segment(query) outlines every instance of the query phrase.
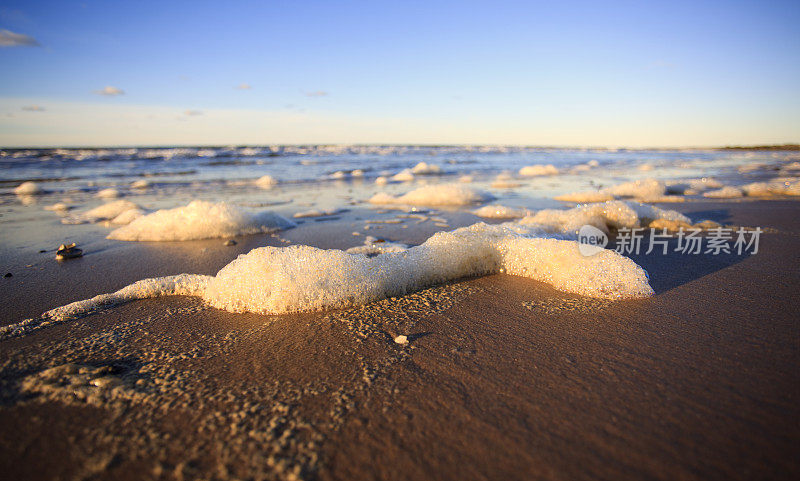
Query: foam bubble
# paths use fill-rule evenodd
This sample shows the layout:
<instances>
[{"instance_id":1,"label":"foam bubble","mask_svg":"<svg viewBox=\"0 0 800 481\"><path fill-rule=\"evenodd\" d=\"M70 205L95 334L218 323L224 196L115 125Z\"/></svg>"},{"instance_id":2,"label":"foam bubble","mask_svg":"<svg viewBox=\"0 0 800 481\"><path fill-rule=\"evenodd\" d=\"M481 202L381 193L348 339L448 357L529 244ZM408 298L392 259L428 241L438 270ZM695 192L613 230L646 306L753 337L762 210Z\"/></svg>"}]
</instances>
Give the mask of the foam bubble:
<instances>
[{"instance_id":1,"label":"foam bubble","mask_svg":"<svg viewBox=\"0 0 800 481\"><path fill-rule=\"evenodd\" d=\"M264 175L255 181L255 184L259 187L266 190L270 189L278 184L278 180L273 177L269 175Z\"/></svg>"},{"instance_id":2,"label":"foam bubble","mask_svg":"<svg viewBox=\"0 0 800 481\"><path fill-rule=\"evenodd\" d=\"M390 180L397 182L412 182L415 178L414 174L412 173L410 169L405 169L400 172L392 176Z\"/></svg>"},{"instance_id":3,"label":"foam bubble","mask_svg":"<svg viewBox=\"0 0 800 481\"><path fill-rule=\"evenodd\" d=\"M137 208L133 208L123 212L111 219L111 224L121 225L125 225L129 224L136 219L146 214L144 210Z\"/></svg>"},{"instance_id":4,"label":"foam bubble","mask_svg":"<svg viewBox=\"0 0 800 481\"><path fill-rule=\"evenodd\" d=\"M369 200L370 203L379 204L427 205L430 206L456 206L473 204L487 201L493 198L489 193L462 185L443 184L439 185L424 186L400 196L395 196L385 193L378 193Z\"/></svg>"},{"instance_id":5,"label":"foam bubble","mask_svg":"<svg viewBox=\"0 0 800 481\"><path fill-rule=\"evenodd\" d=\"M545 176L558 175L559 173L558 169L552 164L548 164L546 165L533 165L524 167L520 169L519 174L523 176L531 177L538 176Z\"/></svg>"},{"instance_id":6,"label":"foam bubble","mask_svg":"<svg viewBox=\"0 0 800 481\"><path fill-rule=\"evenodd\" d=\"M101 190L96 193L96 197L106 199L116 198L121 197L121 193L117 189L111 188L107 188Z\"/></svg>"},{"instance_id":7,"label":"foam bubble","mask_svg":"<svg viewBox=\"0 0 800 481\"><path fill-rule=\"evenodd\" d=\"M125 212L131 210L137 210L141 208L138 205L128 200L120 199L122 200L113 201L102 205L85 212L62 219L62 223L67 224L77 224L90 223L113 219Z\"/></svg>"},{"instance_id":8,"label":"foam bubble","mask_svg":"<svg viewBox=\"0 0 800 481\"><path fill-rule=\"evenodd\" d=\"M45 210L58 212L60 213L64 213L70 210L71 206L63 202L60 202L47 206L44 207Z\"/></svg>"},{"instance_id":9,"label":"foam bubble","mask_svg":"<svg viewBox=\"0 0 800 481\"><path fill-rule=\"evenodd\" d=\"M581 205L569 210L544 209L524 218L519 222L524 225L537 226L548 232L563 233L577 233L583 225L589 225L605 231L612 229L639 227L643 223L658 219L672 220L690 223L690 219L684 215L672 210L667 210L645 204L619 201L606 201L608 202Z\"/></svg>"},{"instance_id":10,"label":"foam bubble","mask_svg":"<svg viewBox=\"0 0 800 481\"><path fill-rule=\"evenodd\" d=\"M504 219L521 218L527 216L527 211L524 209L520 209L499 205L488 205L472 211L474 214L480 217L489 218Z\"/></svg>"},{"instance_id":11,"label":"foam bubble","mask_svg":"<svg viewBox=\"0 0 800 481\"><path fill-rule=\"evenodd\" d=\"M424 162L420 162L410 170L414 175L437 175L442 173L442 170L440 166Z\"/></svg>"},{"instance_id":12,"label":"foam bubble","mask_svg":"<svg viewBox=\"0 0 800 481\"><path fill-rule=\"evenodd\" d=\"M730 186L726 186L719 189L710 191L703 193L703 196L709 198L738 198L743 196L744 194L743 190L739 188Z\"/></svg>"},{"instance_id":13,"label":"foam bubble","mask_svg":"<svg viewBox=\"0 0 800 481\"><path fill-rule=\"evenodd\" d=\"M472 183L474 179L473 176L469 175L463 175L458 178L458 182L463 183Z\"/></svg>"},{"instance_id":14,"label":"foam bubble","mask_svg":"<svg viewBox=\"0 0 800 481\"><path fill-rule=\"evenodd\" d=\"M192 240L271 232L290 227L294 225L291 221L271 212L251 213L225 202L217 203L196 200L185 206L172 209L163 209L147 215L139 217L126 226L118 228L109 234L108 239L131 241L175 241Z\"/></svg>"},{"instance_id":15,"label":"foam bubble","mask_svg":"<svg viewBox=\"0 0 800 481\"><path fill-rule=\"evenodd\" d=\"M30 181L26 181L16 187L13 192L17 195L25 196L26 195L38 195L44 193L44 191L39 185L34 182Z\"/></svg>"},{"instance_id":16,"label":"foam bubble","mask_svg":"<svg viewBox=\"0 0 800 481\"><path fill-rule=\"evenodd\" d=\"M307 246L271 247L258 248L238 258L225 267L210 281L202 297L213 306L235 312L279 313L337 308L363 304L388 297L400 295L451 280L469 276L505 272L546 282L558 289L592 297L609 298L627 298L644 297L652 294L645 272L632 261L607 249L592 257L585 257L579 253L577 242L554 239L524 237L503 226L491 226L480 223L469 227L436 234L423 244L401 252L380 254L374 257L348 254L337 250L323 250Z\"/></svg>"},{"instance_id":17,"label":"foam bubble","mask_svg":"<svg viewBox=\"0 0 800 481\"><path fill-rule=\"evenodd\" d=\"M641 199L648 199L661 197L666 194L666 185L661 181L654 179L643 179L624 183L604 189L603 191L616 197L621 197Z\"/></svg>"}]
</instances>

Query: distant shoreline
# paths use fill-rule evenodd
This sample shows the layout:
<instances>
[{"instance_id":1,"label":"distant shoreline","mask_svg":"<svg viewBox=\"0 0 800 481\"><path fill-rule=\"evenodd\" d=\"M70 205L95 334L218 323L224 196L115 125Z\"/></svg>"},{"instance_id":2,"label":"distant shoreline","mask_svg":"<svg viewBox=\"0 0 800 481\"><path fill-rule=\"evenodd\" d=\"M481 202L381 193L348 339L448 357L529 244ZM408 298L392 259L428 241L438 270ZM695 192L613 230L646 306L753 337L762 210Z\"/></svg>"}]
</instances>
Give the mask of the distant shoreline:
<instances>
[{"instance_id":1,"label":"distant shoreline","mask_svg":"<svg viewBox=\"0 0 800 481\"><path fill-rule=\"evenodd\" d=\"M722 146L712 147L635 147L571 146L523 145L488 144L417 144L413 143L403 144L375 144L369 143L361 144L357 143L351 144L312 143L292 144L270 143L272 144L247 144L213 145L200 144L194 145L185 144L167 145L117 145L93 146L0 146L0 151L38 150L42 151L63 149L68 150L138 149L160 149L183 148L213 149L234 148L300 147L329 147L333 146L344 147L409 147L432 148L485 147L550 150L554 149L563 150L597 150L620 151L690 151L694 150L707 151L800 151L800 143Z\"/></svg>"}]
</instances>

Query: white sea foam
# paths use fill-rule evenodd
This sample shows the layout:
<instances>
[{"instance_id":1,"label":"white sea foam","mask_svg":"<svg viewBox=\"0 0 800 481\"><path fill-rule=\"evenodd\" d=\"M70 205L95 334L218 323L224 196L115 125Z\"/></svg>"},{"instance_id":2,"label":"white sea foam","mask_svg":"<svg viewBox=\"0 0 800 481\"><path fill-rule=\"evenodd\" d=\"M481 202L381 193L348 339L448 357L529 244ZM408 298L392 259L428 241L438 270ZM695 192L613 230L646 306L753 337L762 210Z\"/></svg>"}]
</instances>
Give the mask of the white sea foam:
<instances>
[{"instance_id":1,"label":"white sea foam","mask_svg":"<svg viewBox=\"0 0 800 481\"><path fill-rule=\"evenodd\" d=\"M144 210L137 208L133 208L124 211L110 220L112 224L121 225L125 225L129 224L138 218L146 214Z\"/></svg>"},{"instance_id":2,"label":"white sea foam","mask_svg":"<svg viewBox=\"0 0 800 481\"><path fill-rule=\"evenodd\" d=\"M403 243L388 241L371 236L366 236L365 240L363 245L350 248L344 251L350 254L376 255L391 252L401 252L406 250L410 247Z\"/></svg>"},{"instance_id":3,"label":"white sea foam","mask_svg":"<svg viewBox=\"0 0 800 481\"><path fill-rule=\"evenodd\" d=\"M163 209L136 219L126 226L118 228L109 234L108 239L131 241L175 241L192 240L271 232L290 227L294 225L291 221L271 212L252 213L235 206L223 202L217 203L196 200L185 206L172 209Z\"/></svg>"},{"instance_id":4,"label":"white sea foam","mask_svg":"<svg viewBox=\"0 0 800 481\"><path fill-rule=\"evenodd\" d=\"M624 183L604 189L603 191L616 197L643 199L647 199L661 197L666 194L666 185L661 181L653 179L643 179Z\"/></svg>"},{"instance_id":5,"label":"white sea foam","mask_svg":"<svg viewBox=\"0 0 800 481\"><path fill-rule=\"evenodd\" d=\"M425 162L420 162L410 170L414 175L434 175L441 174L442 170L440 166L433 164L429 164Z\"/></svg>"},{"instance_id":6,"label":"white sea foam","mask_svg":"<svg viewBox=\"0 0 800 481\"><path fill-rule=\"evenodd\" d=\"M778 195L790 195L795 196L800 195L800 181L796 180L779 181L775 180L770 182L757 182L744 185L741 188L746 195L752 197L768 197Z\"/></svg>"},{"instance_id":7,"label":"white sea foam","mask_svg":"<svg viewBox=\"0 0 800 481\"><path fill-rule=\"evenodd\" d=\"M527 216L527 210L499 205L488 205L472 211L476 216L487 218L504 219L521 218Z\"/></svg>"},{"instance_id":8,"label":"white sea foam","mask_svg":"<svg viewBox=\"0 0 800 481\"><path fill-rule=\"evenodd\" d=\"M491 195L483 191L462 185L443 184L422 187L400 196L395 196L385 193L379 193L373 196L369 201L370 203L381 204L422 205L433 206L457 206L466 205L484 202L493 199Z\"/></svg>"},{"instance_id":9,"label":"white sea foam","mask_svg":"<svg viewBox=\"0 0 800 481\"><path fill-rule=\"evenodd\" d=\"M708 191L703 193L703 196L709 198L738 198L743 196L744 194L743 190L739 188L731 186L726 186L719 189L715 190Z\"/></svg>"},{"instance_id":10,"label":"white sea foam","mask_svg":"<svg viewBox=\"0 0 800 481\"><path fill-rule=\"evenodd\" d=\"M409 182L414 181L415 177L413 173L410 169L405 169L391 177L390 180L397 182Z\"/></svg>"},{"instance_id":11,"label":"white sea foam","mask_svg":"<svg viewBox=\"0 0 800 481\"><path fill-rule=\"evenodd\" d=\"M675 211L661 209L657 207L633 202L613 201L581 205L569 210L563 210L547 209L538 211L520 220L520 224L539 227L547 232L576 234L583 225L590 225L607 232L609 229L630 228L638 227L658 219L691 223L688 217Z\"/></svg>"},{"instance_id":12,"label":"white sea foam","mask_svg":"<svg viewBox=\"0 0 800 481\"><path fill-rule=\"evenodd\" d=\"M44 324L66 320L104 306L137 299L170 295L186 295L202 297L209 305L235 312L255 312L269 314L347 307L404 294L459 278L503 272L544 282L559 290L592 297L614 299L646 297L653 294L646 272L631 260L611 250L601 250L598 254L588 257L581 254L577 241L555 238L542 233L542 226L529 217L526 222L491 225L481 223L449 232L437 233L420 246L408 248L398 245L376 253L377 239L369 239L363 250L375 256L302 246L257 248L231 262L213 277L187 274L140 281L112 294L105 294L49 311L39 318L0 329L0 336L14 335ZM648 215L662 215L664 211L648 206L633 206L616 201L564 211L559 223L566 226L565 217L573 217L581 221L598 217L604 226L635 226L640 220L636 210ZM201 206L204 213L210 206Z\"/></svg>"},{"instance_id":13,"label":"white sea foam","mask_svg":"<svg viewBox=\"0 0 800 481\"><path fill-rule=\"evenodd\" d=\"M121 194L117 189L111 188L107 188L101 190L96 193L96 197L100 198L107 199L117 198L121 196Z\"/></svg>"},{"instance_id":14,"label":"white sea foam","mask_svg":"<svg viewBox=\"0 0 800 481\"><path fill-rule=\"evenodd\" d=\"M140 206L128 200L120 199L122 200L113 201L102 205L85 212L65 217L61 222L65 224L76 224L91 223L113 219L119 216L123 213L130 210L139 210Z\"/></svg>"},{"instance_id":15,"label":"white sea foam","mask_svg":"<svg viewBox=\"0 0 800 481\"><path fill-rule=\"evenodd\" d=\"M44 193L44 191L39 185L34 182L30 181L26 181L19 185L14 189L14 194L23 196L27 195L36 195Z\"/></svg>"},{"instance_id":16,"label":"white sea foam","mask_svg":"<svg viewBox=\"0 0 800 481\"><path fill-rule=\"evenodd\" d=\"M279 183L278 182L277 179L269 175L264 175L255 181L255 184L259 187L266 190L270 189Z\"/></svg>"},{"instance_id":17,"label":"white sea foam","mask_svg":"<svg viewBox=\"0 0 800 481\"><path fill-rule=\"evenodd\" d=\"M529 177L542 176L550 176L559 174L559 170L555 166L551 164L545 165L536 165L526 166L520 169L519 174L523 176Z\"/></svg>"},{"instance_id":18,"label":"white sea foam","mask_svg":"<svg viewBox=\"0 0 800 481\"><path fill-rule=\"evenodd\" d=\"M64 213L70 210L71 206L63 202L60 202L47 206L44 207L45 210L58 212L60 213Z\"/></svg>"}]
</instances>

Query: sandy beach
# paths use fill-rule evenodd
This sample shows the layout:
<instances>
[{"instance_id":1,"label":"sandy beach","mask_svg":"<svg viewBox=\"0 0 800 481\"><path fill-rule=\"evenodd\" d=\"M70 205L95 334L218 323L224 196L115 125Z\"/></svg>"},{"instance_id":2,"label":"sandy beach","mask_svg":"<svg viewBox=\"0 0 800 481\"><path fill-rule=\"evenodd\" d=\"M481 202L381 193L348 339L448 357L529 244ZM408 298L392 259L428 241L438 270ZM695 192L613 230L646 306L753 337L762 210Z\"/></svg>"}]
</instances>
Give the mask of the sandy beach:
<instances>
[{"instance_id":1,"label":"sandy beach","mask_svg":"<svg viewBox=\"0 0 800 481\"><path fill-rule=\"evenodd\" d=\"M723 256L640 255L632 258L647 270L656 295L647 299L608 301L567 294L535 280L500 274L454 281L434 288L349 309L272 316L233 313L208 307L196 298L182 296L138 300L0 342L0 469L11 479L702 479L796 479L800 473L800 407L800 350L797 321L800 255L800 204L788 200L695 201L669 206L693 218L767 229L757 255ZM68 302L111 291L142 278L184 272L211 274L251 247L294 242L329 248L343 247L352 226L331 221L320 231L313 222L279 234L242 237L235 247L222 246L219 240L158 244L126 243L63 265L23 257L4 283L3 320L7 325ZM454 213L447 220L455 227L475 222L470 214ZM403 235L421 242L432 233L421 230ZM407 335L407 345L394 342L398 335ZM381 233L392 238L392 225Z\"/></svg>"}]
</instances>

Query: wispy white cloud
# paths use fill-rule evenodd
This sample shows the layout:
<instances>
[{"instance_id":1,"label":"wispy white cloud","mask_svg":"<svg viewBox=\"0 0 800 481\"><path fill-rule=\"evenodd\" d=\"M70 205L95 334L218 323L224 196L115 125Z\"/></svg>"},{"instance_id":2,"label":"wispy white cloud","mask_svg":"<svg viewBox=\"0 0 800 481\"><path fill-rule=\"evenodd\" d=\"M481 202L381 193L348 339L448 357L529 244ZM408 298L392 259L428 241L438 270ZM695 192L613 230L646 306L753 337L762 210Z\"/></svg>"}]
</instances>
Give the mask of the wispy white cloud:
<instances>
[{"instance_id":1,"label":"wispy white cloud","mask_svg":"<svg viewBox=\"0 0 800 481\"><path fill-rule=\"evenodd\" d=\"M22 109L23 111L36 112L41 112L47 110L43 107L38 105L30 105L28 106L23 106Z\"/></svg>"},{"instance_id":2,"label":"wispy white cloud","mask_svg":"<svg viewBox=\"0 0 800 481\"><path fill-rule=\"evenodd\" d=\"M305 92L306 97L321 97L329 95L330 94L326 91L322 90L317 90L319 91Z\"/></svg>"},{"instance_id":3,"label":"wispy white cloud","mask_svg":"<svg viewBox=\"0 0 800 481\"><path fill-rule=\"evenodd\" d=\"M235 87L235 89L240 90L248 90L252 89L251 85L250 85L247 83L242 83Z\"/></svg>"},{"instance_id":4,"label":"wispy white cloud","mask_svg":"<svg viewBox=\"0 0 800 481\"><path fill-rule=\"evenodd\" d=\"M192 109L184 111L184 114L187 116L198 116L203 115L203 112L198 110L190 110Z\"/></svg>"},{"instance_id":5,"label":"wispy white cloud","mask_svg":"<svg viewBox=\"0 0 800 481\"><path fill-rule=\"evenodd\" d=\"M0 47L36 46L40 46L40 44L37 40L30 36L13 32L8 30L2 29L4 30L0 30Z\"/></svg>"},{"instance_id":6,"label":"wispy white cloud","mask_svg":"<svg viewBox=\"0 0 800 481\"><path fill-rule=\"evenodd\" d=\"M111 86L107 86L102 89L94 91L95 94L106 96L117 96L125 94L124 90Z\"/></svg>"}]
</instances>

